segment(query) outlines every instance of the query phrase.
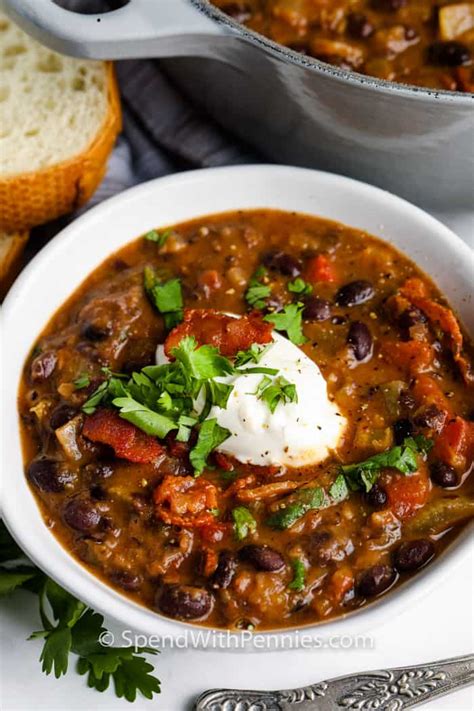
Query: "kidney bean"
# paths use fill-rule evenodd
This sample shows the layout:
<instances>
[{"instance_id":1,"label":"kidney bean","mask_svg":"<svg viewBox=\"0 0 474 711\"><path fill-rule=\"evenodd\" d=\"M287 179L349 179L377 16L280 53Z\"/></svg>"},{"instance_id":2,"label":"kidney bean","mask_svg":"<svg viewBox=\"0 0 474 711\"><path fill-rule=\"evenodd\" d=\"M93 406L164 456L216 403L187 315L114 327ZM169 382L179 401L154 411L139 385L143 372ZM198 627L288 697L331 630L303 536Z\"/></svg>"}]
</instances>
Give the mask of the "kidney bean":
<instances>
[{"instance_id":1,"label":"kidney bean","mask_svg":"<svg viewBox=\"0 0 474 711\"><path fill-rule=\"evenodd\" d=\"M31 377L32 381L36 383L44 382L46 380L52 375L57 363L57 355L53 352L44 352L39 355L32 361L30 369Z\"/></svg>"},{"instance_id":2,"label":"kidney bean","mask_svg":"<svg viewBox=\"0 0 474 711\"><path fill-rule=\"evenodd\" d=\"M132 592L138 590L141 586L142 582L142 578L140 575L136 575L127 571L117 571L110 574L110 579L116 584L125 590Z\"/></svg>"},{"instance_id":3,"label":"kidney bean","mask_svg":"<svg viewBox=\"0 0 474 711\"><path fill-rule=\"evenodd\" d=\"M210 586L215 589L224 589L228 588L234 576L236 568L236 558L234 554L229 551L221 551L219 554L219 558L217 567L210 579Z\"/></svg>"},{"instance_id":4,"label":"kidney bean","mask_svg":"<svg viewBox=\"0 0 474 711\"><path fill-rule=\"evenodd\" d=\"M365 360L371 353L373 343L372 336L368 327L363 322L353 322L350 326L347 338L347 342L351 347L355 357L359 361Z\"/></svg>"},{"instance_id":5,"label":"kidney bean","mask_svg":"<svg viewBox=\"0 0 474 711\"><path fill-rule=\"evenodd\" d=\"M193 619L201 619L209 614L213 605L213 597L208 591L202 588L185 585L172 584L168 584L158 593L157 606L160 611L169 616L175 618L188 620Z\"/></svg>"},{"instance_id":6,"label":"kidney bean","mask_svg":"<svg viewBox=\"0 0 474 711\"><path fill-rule=\"evenodd\" d=\"M370 490L366 495L366 499L370 506L377 510L383 509L386 505L388 500L388 496L385 490L382 486L378 484L374 484Z\"/></svg>"},{"instance_id":7,"label":"kidney bean","mask_svg":"<svg viewBox=\"0 0 474 711\"><path fill-rule=\"evenodd\" d=\"M95 505L90 499L74 497L67 502L63 512L63 517L66 523L73 529L86 533L95 530L100 522L101 516Z\"/></svg>"},{"instance_id":8,"label":"kidney bean","mask_svg":"<svg viewBox=\"0 0 474 711\"><path fill-rule=\"evenodd\" d=\"M353 12L348 15L347 22L347 30L350 36L356 39L365 39L371 36L374 31L374 27L365 14Z\"/></svg>"},{"instance_id":9,"label":"kidney bean","mask_svg":"<svg viewBox=\"0 0 474 711\"><path fill-rule=\"evenodd\" d=\"M285 561L279 552L272 548L266 545L258 545L250 544L240 549L239 553L240 559L249 563L259 571L270 571L275 572L281 570L285 565Z\"/></svg>"},{"instance_id":10,"label":"kidney bean","mask_svg":"<svg viewBox=\"0 0 474 711\"><path fill-rule=\"evenodd\" d=\"M295 277L301 273L302 269L302 265L301 261L293 256L281 251L267 253L263 258L263 264L272 271L276 271L286 276Z\"/></svg>"},{"instance_id":11,"label":"kidney bean","mask_svg":"<svg viewBox=\"0 0 474 711\"><path fill-rule=\"evenodd\" d=\"M310 296L305 298L304 303L303 317L307 320L320 322L328 320L331 316L331 309L329 301L316 297Z\"/></svg>"},{"instance_id":12,"label":"kidney bean","mask_svg":"<svg viewBox=\"0 0 474 711\"><path fill-rule=\"evenodd\" d=\"M457 473L453 467L442 461L435 461L430 468L430 476L432 481L439 486L446 488L456 487L459 483L459 478Z\"/></svg>"},{"instance_id":13,"label":"kidney bean","mask_svg":"<svg viewBox=\"0 0 474 711\"><path fill-rule=\"evenodd\" d=\"M419 539L417 540L407 541L401 544L395 552L394 557L394 564L397 570L401 572L407 572L417 570L427 563L434 555L435 551L433 543L428 539Z\"/></svg>"},{"instance_id":14,"label":"kidney bean","mask_svg":"<svg viewBox=\"0 0 474 711\"><path fill-rule=\"evenodd\" d=\"M350 307L356 306L366 302L372 298L374 294L374 288L370 282L363 280L356 280L345 285L339 289L336 295L336 302L338 305Z\"/></svg>"},{"instance_id":15,"label":"kidney bean","mask_svg":"<svg viewBox=\"0 0 474 711\"><path fill-rule=\"evenodd\" d=\"M78 412L77 408L70 406L66 404L63 404L56 407L53 411L50 417L50 425L51 429L55 430L62 426L75 417Z\"/></svg>"},{"instance_id":16,"label":"kidney bean","mask_svg":"<svg viewBox=\"0 0 474 711\"><path fill-rule=\"evenodd\" d=\"M75 478L75 474L62 465L58 461L48 458L36 459L29 465L28 472L28 477L33 484L41 491L45 492L56 493L62 492L67 484L73 482Z\"/></svg>"},{"instance_id":17,"label":"kidney bean","mask_svg":"<svg viewBox=\"0 0 474 711\"><path fill-rule=\"evenodd\" d=\"M359 594L365 597L372 597L380 594L392 585L396 576L395 572L391 566L378 564L364 571L358 581L357 590Z\"/></svg>"},{"instance_id":18,"label":"kidney bean","mask_svg":"<svg viewBox=\"0 0 474 711\"><path fill-rule=\"evenodd\" d=\"M413 425L408 418L401 418L393 424L394 441L396 445L401 445L406 438L412 436L414 431Z\"/></svg>"},{"instance_id":19,"label":"kidney bean","mask_svg":"<svg viewBox=\"0 0 474 711\"><path fill-rule=\"evenodd\" d=\"M464 44L455 40L449 41L437 41L430 45L428 49L428 58L431 63L437 65L442 65L454 67L463 65L469 62L471 57L468 47Z\"/></svg>"}]
</instances>

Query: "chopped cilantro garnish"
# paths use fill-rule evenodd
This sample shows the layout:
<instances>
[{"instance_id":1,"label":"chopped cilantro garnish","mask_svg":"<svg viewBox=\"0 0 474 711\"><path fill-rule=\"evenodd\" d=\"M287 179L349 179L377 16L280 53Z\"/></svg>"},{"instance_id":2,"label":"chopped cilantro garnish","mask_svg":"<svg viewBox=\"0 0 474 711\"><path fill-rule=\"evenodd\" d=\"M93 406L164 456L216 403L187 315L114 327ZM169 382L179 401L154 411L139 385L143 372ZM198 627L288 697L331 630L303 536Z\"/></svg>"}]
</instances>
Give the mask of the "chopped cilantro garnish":
<instances>
[{"instance_id":1,"label":"chopped cilantro garnish","mask_svg":"<svg viewBox=\"0 0 474 711\"><path fill-rule=\"evenodd\" d=\"M83 373L76 379L73 382L75 389L82 389L89 386L90 384L90 378L88 374L87 373Z\"/></svg>"},{"instance_id":2,"label":"chopped cilantro garnish","mask_svg":"<svg viewBox=\"0 0 474 711\"><path fill-rule=\"evenodd\" d=\"M343 500L347 497L349 492L347 484L345 478L343 474L339 474L329 489L329 494L331 498L334 502L338 502Z\"/></svg>"},{"instance_id":3,"label":"chopped cilantro garnish","mask_svg":"<svg viewBox=\"0 0 474 711\"><path fill-rule=\"evenodd\" d=\"M199 432L197 443L190 452L190 460L197 475L201 474L207 464L207 460L212 451L225 441L231 434L229 430L220 426L215 418L204 421L201 425Z\"/></svg>"},{"instance_id":4,"label":"chopped cilantro garnish","mask_svg":"<svg viewBox=\"0 0 474 711\"><path fill-rule=\"evenodd\" d=\"M294 281L288 283L288 290L292 293L303 295L308 295L312 293L313 289L312 285L311 285L304 281L301 277L297 277Z\"/></svg>"},{"instance_id":5,"label":"chopped cilantro garnish","mask_svg":"<svg viewBox=\"0 0 474 711\"><path fill-rule=\"evenodd\" d=\"M146 292L152 303L163 317L165 322L165 326L169 331L182 321L183 315L183 300L180 280L176 278L161 282L154 271L151 267L145 267L144 274L144 287Z\"/></svg>"},{"instance_id":6,"label":"chopped cilantro garnish","mask_svg":"<svg viewBox=\"0 0 474 711\"><path fill-rule=\"evenodd\" d=\"M298 558L291 559L291 563L293 572L293 577L292 581L288 584L289 589L300 592L304 589L305 585L305 579L306 571L305 566L302 560Z\"/></svg>"},{"instance_id":7,"label":"chopped cilantro garnish","mask_svg":"<svg viewBox=\"0 0 474 711\"><path fill-rule=\"evenodd\" d=\"M156 243L158 246L160 248L164 246L167 240L172 233L172 230L169 229L162 232L156 231L158 230L153 229L146 234L145 237L146 240Z\"/></svg>"},{"instance_id":8,"label":"chopped cilantro garnish","mask_svg":"<svg viewBox=\"0 0 474 711\"><path fill-rule=\"evenodd\" d=\"M262 283L262 279L267 276L267 270L263 267L259 267L249 281L248 287L244 297L251 308L260 309L265 308L267 300L271 294L271 286Z\"/></svg>"},{"instance_id":9,"label":"chopped cilantro garnish","mask_svg":"<svg viewBox=\"0 0 474 711\"><path fill-rule=\"evenodd\" d=\"M217 348L209 345L203 345L199 347L194 337L189 336L182 339L178 346L172 350L173 357L183 365L186 373L196 380L207 380L232 373L234 370L232 363L225 357L220 354Z\"/></svg>"},{"instance_id":10,"label":"chopped cilantro garnish","mask_svg":"<svg viewBox=\"0 0 474 711\"><path fill-rule=\"evenodd\" d=\"M249 510L246 507L240 506L232 509L232 516L234 524L234 530L237 540L242 541L251 533L255 532L257 528L257 522Z\"/></svg>"},{"instance_id":11,"label":"chopped cilantro garnish","mask_svg":"<svg viewBox=\"0 0 474 711\"><path fill-rule=\"evenodd\" d=\"M120 410L120 416L138 427L147 434L155 436L162 439L171 431L178 428L178 425L170 418L156 412L152 410L145 405L134 400L131 396L115 398L111 403Z\"/></svg>"},{"instance_id":12,"label":"chopped cilantro garnish","mask_svg":"<svg viewBox=\"0 0 474 711\"><path fill-rule=\"evenodd\" d=\"M305 306L299 302L286 305L281 311L269 314L264 317L264 320L273 323L277 331L287 332L286 333L290 341L296 345L303 345L307 340L303 334L302 325L302 313Z\"/></svg>"},{"instance_id":13,"label":"chopped cilantro garnish","mask_svg":"<svg viewBox=\"0 0 474 711\"><path fill-rule=\"evenodd\" d=\"M298 398L295 385L291 383L282 376L277 377L272 380L266 375L260 383L256 392L257 398L261 400L267 404L272 414L274 413L276 408L280 402L284 404L292 402L297 402Z\"/></svg>"},{"instance_id":14,"label":"chopped cilantro garnish","mask_svg":"<svg viewBox=\"0 0 474 711\"><path fill-rule=\"evenodd\" d=\"M267 353L272 344L269 344L265 346L254 343L250 347L249 349L242 351L242 350L237 352L234 363L235 367L239 368L250 363L258 364L263 356Z\"/></svg>"},{"instance_id":15,"label":"chopped cilantro garnish","mask_svg":"<svg viewBox=\"0 0 474 711\"><path fill-rule=\"evenodd\" d=\"M320 486L315 488L307 488L299 490L287 498L279 510L274 513L267 519L266 523L273 528L284 530L290 527L310 510L324 507L327 501L324 491Z\"/></svg>"}]
</instances>

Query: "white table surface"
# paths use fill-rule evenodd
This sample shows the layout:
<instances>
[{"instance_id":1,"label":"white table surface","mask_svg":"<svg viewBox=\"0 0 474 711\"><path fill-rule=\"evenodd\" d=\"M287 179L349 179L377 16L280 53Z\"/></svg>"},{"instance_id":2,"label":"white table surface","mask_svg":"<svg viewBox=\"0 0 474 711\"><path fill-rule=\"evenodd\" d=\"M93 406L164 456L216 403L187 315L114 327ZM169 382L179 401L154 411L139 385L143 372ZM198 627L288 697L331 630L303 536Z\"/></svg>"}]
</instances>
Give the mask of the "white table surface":
<instances>
[{"instance_id":1,"label":"white table surface","mask_svg":"<svg viewBox=\"0 0 474 711\"><path fill-rule=\"evenodd\" d=\"M117 699L111 690L103 694L88 690L82 677L72 672L59 680L42 675L38 659L42 643L38 641L26 642L26 637L39 626L35 598L27 593L20 593L2 602L0 609L0 706L3 711L69 711L110 710L132 708L136 711L158 708L164 711L189 711L194 698L206 689L215 687L260 688L290 688L358 671L414 664L469 653L474 649L474 546L452 575L427 597L392 619L388 608L386 624L370 632L374 642L371 649L333 650L328 649L246 653L166 649L154 661L157 675L162 683L162 693L152 702L139 698L131 707L126 701ZM430 711L471 711L474 707L474 693L472 689L465 689L426 705ZM474 248L474 213L466 212L435 214ZM110 620L105 622L117 635L121 632Z\"/></svg>"}]
</instances>

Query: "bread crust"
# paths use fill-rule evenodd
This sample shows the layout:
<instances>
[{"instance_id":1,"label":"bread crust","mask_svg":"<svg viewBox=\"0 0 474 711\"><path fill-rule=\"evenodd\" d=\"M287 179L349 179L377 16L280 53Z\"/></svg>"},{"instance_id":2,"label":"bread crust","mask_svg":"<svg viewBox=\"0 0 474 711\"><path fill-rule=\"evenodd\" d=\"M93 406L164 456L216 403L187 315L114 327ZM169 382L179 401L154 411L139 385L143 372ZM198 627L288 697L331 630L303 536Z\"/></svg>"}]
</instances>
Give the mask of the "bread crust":
<instances>
[{"instance_id":1,"label":"bread crust","mask_svg":"<svg viewBox=\"0 0 474 711\"><path fill-rule=\"evenodd\" d=\"M104 177L108 159L122 125L120 98L113 63L106 62L107 80L107 95L108 105L104 122L87 148L81 153L67 160L42 170L0 178L0 229L9 232L26 230L54 219L76 209L90 198Z\"/></svg>"},{"instance_id":2,"label":"bread crust","mask_svg":"<svg viewBox=\"0 0 474 711\"><path fill-rule=\"evenodd\" d=\"M29 236L29 232L23 232L12 234L0 234L0 299L3 299L12 283L18 273L21 266L21 258Z\"/></svg>"}]
</instances>

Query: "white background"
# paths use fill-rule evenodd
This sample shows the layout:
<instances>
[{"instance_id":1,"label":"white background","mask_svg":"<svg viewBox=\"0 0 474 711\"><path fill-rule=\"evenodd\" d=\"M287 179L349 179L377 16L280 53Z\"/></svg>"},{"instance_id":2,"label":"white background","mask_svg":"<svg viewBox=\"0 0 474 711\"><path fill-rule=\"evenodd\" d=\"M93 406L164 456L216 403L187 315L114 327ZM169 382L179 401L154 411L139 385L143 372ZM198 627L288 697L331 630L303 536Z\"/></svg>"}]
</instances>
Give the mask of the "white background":
<instances>
[{"instance_id":1,"label":"white background","mask_svg":"<svg viewBox=\"0 0 474 711\"><path fill-rule=\"evenodd\" d=\"M141 711L157 708L163 711L186 711L192 708L193 699L206 689L218 687L257 688L291 688L358 671L415 664L473 652L474 643L474 545L471 550L449 579L445 579L426 599L418 601L395 618L390 618L390 606L387 607L387 619L384 625L372 631L373 644L371 649L332 650L328 649L245 653L166 649L153 661L162 684L162 693L151 701L139 699L132 705L115 697L112 691L100 694L87 688L83 679L73 672L58 680L42 675L38 659L43 644L39 641L25 641L29 634L40 627L36 606L37 599L27 593L20 593L2 602L0 609L0 699L2 711L76 711L130 709ZM465 689L422 707L434 711L471 711L474 707L473 689ZM474 213L436 214L474 248ZM105 623L119 638L121 631L111 621Z\"/></svg>"}]
</instances>

